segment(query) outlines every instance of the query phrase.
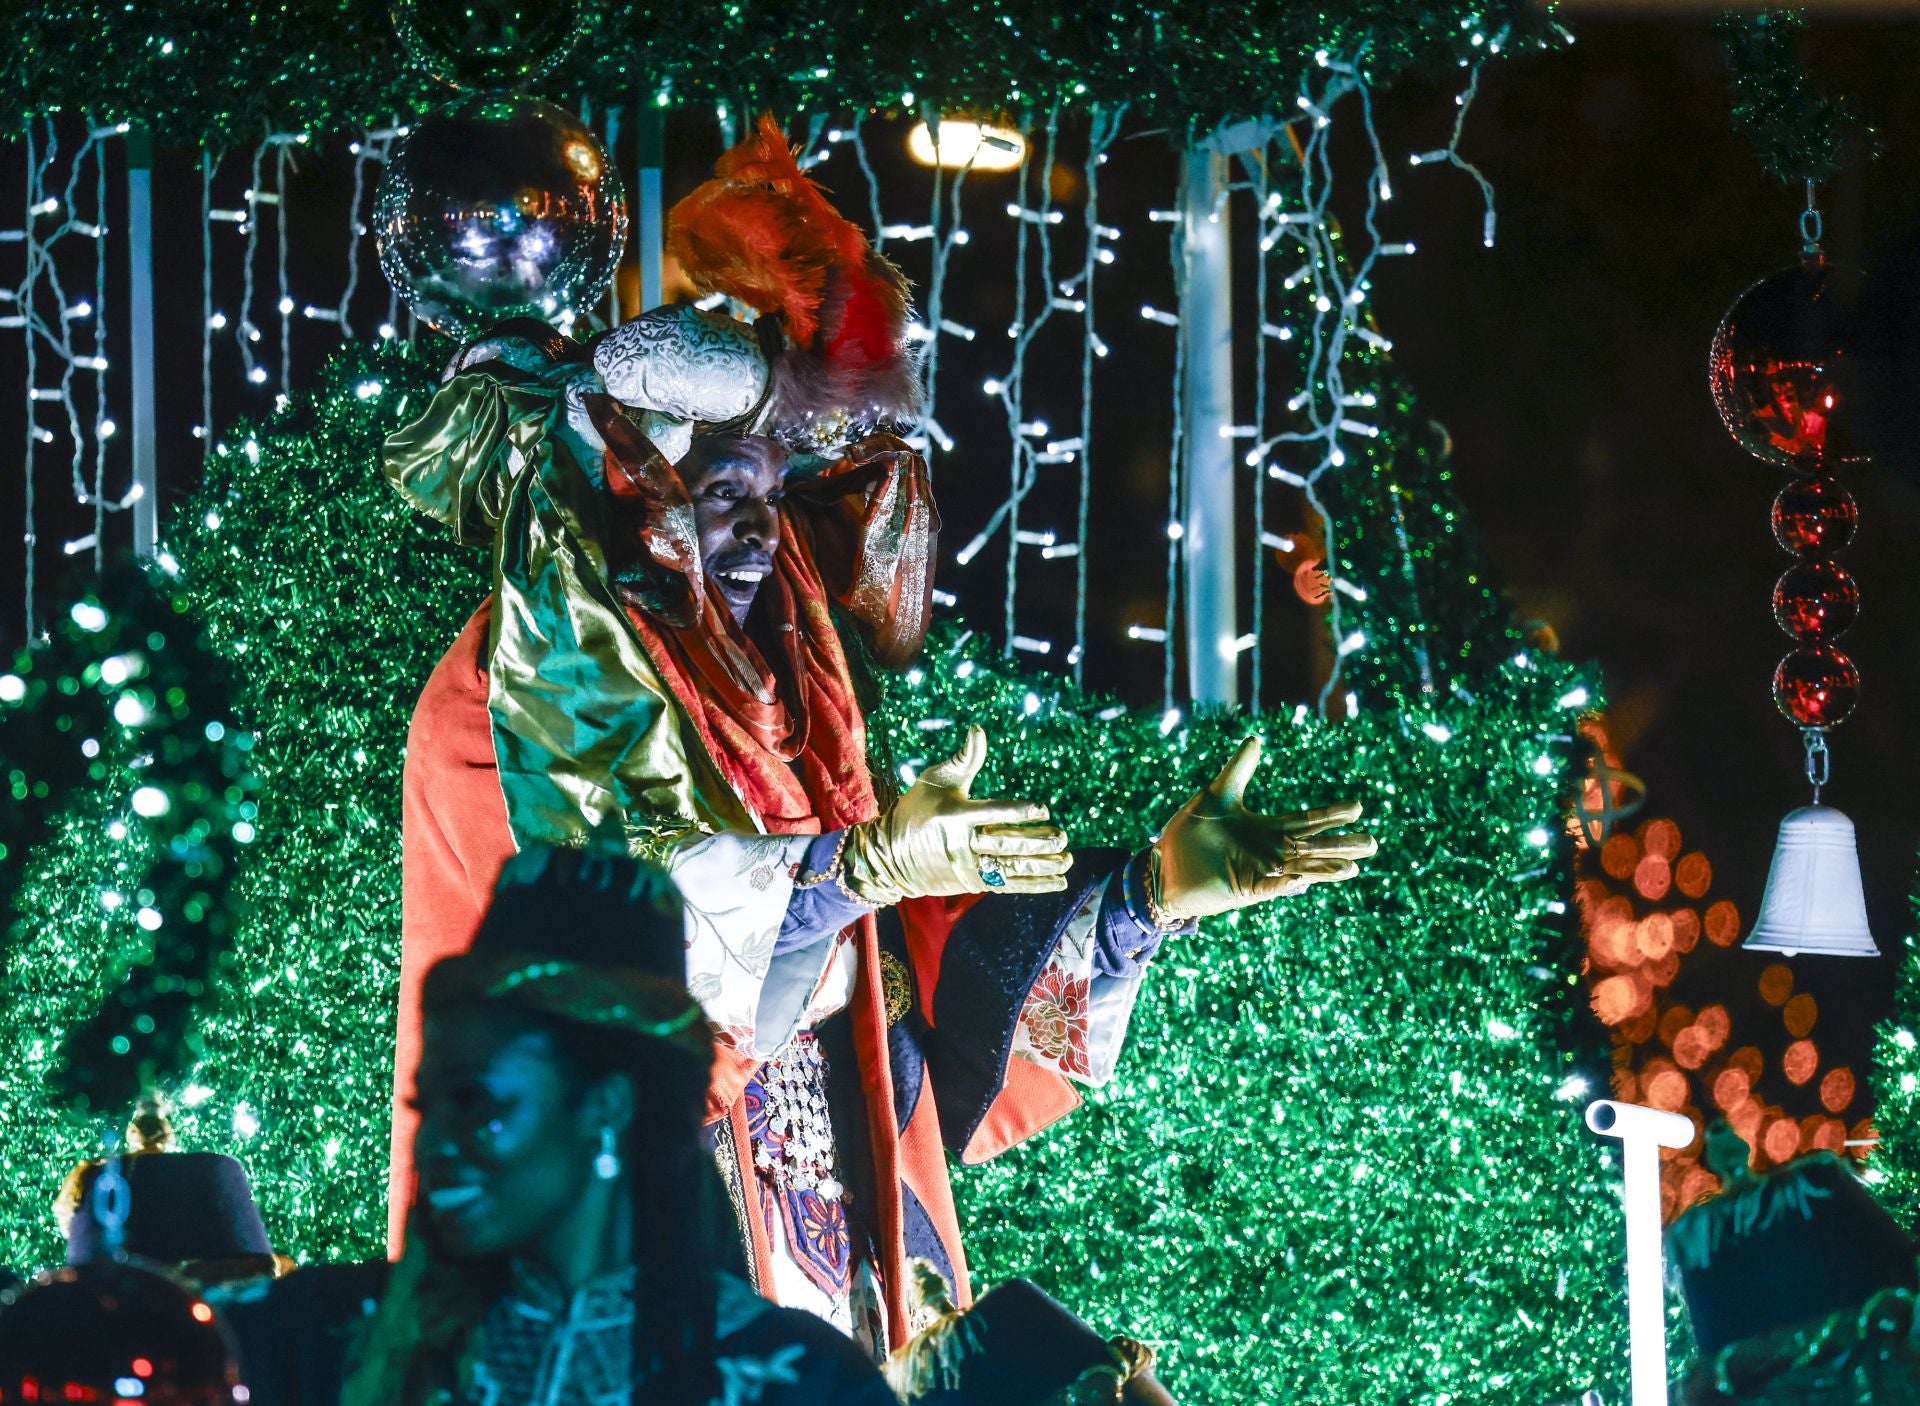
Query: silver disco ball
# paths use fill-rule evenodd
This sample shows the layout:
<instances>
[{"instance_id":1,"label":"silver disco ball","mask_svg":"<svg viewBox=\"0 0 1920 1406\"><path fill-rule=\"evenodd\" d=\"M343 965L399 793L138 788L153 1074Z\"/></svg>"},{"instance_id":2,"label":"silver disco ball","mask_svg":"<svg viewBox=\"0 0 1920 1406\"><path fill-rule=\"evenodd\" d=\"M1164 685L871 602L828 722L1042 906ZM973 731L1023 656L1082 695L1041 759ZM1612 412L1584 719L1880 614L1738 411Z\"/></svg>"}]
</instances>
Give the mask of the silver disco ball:
<instances>
[{"instance_id":1,"label":"silver disco ball","mask_svg":"<svg viewBox=\"0 0 1920 1406\"><path fill-rule=\"evenodd\" d=\"M383 272L422 320L455 338L475 335L503 316L529 315L550 321L564 313L585 311L605 293L624 243L627 225L626 197L618 173L588 129L570 112L530 96L493 92L467 95L418 124L388 162L375 199L375 227Z\"/></svg>"}]
</instances>

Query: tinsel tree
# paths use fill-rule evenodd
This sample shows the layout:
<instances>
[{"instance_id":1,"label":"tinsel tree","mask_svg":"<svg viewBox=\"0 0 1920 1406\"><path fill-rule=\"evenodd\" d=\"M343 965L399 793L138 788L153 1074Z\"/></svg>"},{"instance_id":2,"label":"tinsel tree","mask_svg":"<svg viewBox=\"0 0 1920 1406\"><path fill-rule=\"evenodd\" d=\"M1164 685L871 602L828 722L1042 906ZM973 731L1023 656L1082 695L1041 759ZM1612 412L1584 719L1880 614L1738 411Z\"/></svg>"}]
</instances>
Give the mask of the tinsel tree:
<instances>
[{"instance_id":1,"label":"tinsel tree","mask_svg":"<svg viewBox=\"0 0 1920 1406\"><path fill-rule=\"evenodd\" d=\"M978 720L1000 738L993 784L1049 799L1082 843L1139 844L1257 726L1268 746L1254 801L1281 808L1349 795L1365 801L1383 852L1359 882L1211 925L1163 954L1138 1013L1122 1076L1032 1145L959 1179L980 1278L1029 1273L1103 1323L1164 1345L1166 1375L1188 1402L1564 1400L1613 1377L1621 1334L1615 1176L1581 1128L1578 1111L1605 1071L1583 1062L1585 1010L1567 899L1563 794L1589 681L1513 637L1446 481L1446 462L1408 395L1377 368L1384 432L1328 500L1338 508L1333 567L1369 590L1345 623L1375 637L1348 677L1378 703L1349 718L1204 716L1174 728L936 635L921 666L893 680L876 731L899 767L936 752L949 729ZM399 888L399 779L409 707L433 662L487 588L483 561L412 518L377 473L379 439L432 394L434 368L400 352L347 349L271 423L230 429L169 536L180 597L231 664L262 798L239 889L246 911L198 1067L174 1093L182 1143L244 1158L278 1247L305 1259L375 1255L382 1242ZM85 803L31 856L11 969L41 974L0 1006L0 1105L9 1111L0 1259L44 1263L57 1251L46 1205L89 1135L62 1120L41 1079L64 1028L98 1001L122 927L99 899L118 845Z\"/></svg>"},{"instance_id":2,"label":"tinsel tree","mask_svg":"<svg viewBox=\"0 0 1920 1406\"><path fill-rule=\"evenodd\" d=\"M1873 1123L1881 1140L1872 1157L1871 1179L1884 1179L1878 1188L1883 1203L1910 1231L1920 1227L1920 891L1910 900L1916 927L1904 940L1901 965L1896 985L1894 1017L1877 1032L1872 1083L1875 1101Z\"/></svg>"},{"instance_id":3,"label":"tinsel tree","mask_svg":"<svg viewBox=\"0 0 1920 1406\"><path fill-rule=\"evenodd\" d=\"M217 446L201 492L175 516L163 559L177 568L172 599L202 624L208 645L230 663L236 712L262 793L244 836L252 842L231 896L243 920L229 935L216 1010L197 1035L202 1056L193 1075L169 1087L183 1146L237 1152L254 1172L265 1216L281 1248L310 1258L376 1251L385 1185L393 992L397 980L399 877L398 791L409 697L486 587L480 561L420 527L378 478L377 447L411 386L417 400L434 379L419 363L353 350L334 363L325 382L258 431L239 424ZM125 764L141 759L122 750L23 865L0 999L0 1115L6 1171L0 1182L0 1261L31 1266L59 1258L50 1204L68 1167L95 1148L95 1128L65 1116L65 1101L46 1084L69 1028L103 1006L120 955L140 946L139 912L153 904L123 877L144 864L142 827L123 824Z\"/></svg>"}]
</instances>

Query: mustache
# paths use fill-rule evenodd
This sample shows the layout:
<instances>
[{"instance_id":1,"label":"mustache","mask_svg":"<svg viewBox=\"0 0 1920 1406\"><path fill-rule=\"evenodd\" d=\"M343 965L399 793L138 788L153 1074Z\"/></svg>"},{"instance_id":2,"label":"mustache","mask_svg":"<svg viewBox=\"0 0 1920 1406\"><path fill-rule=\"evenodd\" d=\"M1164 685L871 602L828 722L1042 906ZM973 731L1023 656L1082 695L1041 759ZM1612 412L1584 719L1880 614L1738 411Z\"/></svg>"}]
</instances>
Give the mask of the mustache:
<instances>
[{"instance_id":1,"label":"mustache","mask_svg":"<svg viewBox=\"0 0 1920 1406\"><path fill-rule=\"evenodd\" d=\"M751 548L724 549L706 561L707 571L715 572L745 568L759 568L771 572L773 565L773 556L763 550Z\"/></svg>"}]
</instances>

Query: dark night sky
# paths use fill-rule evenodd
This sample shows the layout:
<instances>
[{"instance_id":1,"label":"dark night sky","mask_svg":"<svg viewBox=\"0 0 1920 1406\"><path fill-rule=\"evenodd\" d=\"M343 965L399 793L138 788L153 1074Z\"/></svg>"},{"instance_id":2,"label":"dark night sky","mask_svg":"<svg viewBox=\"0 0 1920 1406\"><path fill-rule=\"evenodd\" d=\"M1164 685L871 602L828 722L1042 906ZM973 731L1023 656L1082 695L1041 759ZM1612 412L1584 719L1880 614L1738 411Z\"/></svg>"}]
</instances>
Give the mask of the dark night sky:
<instances>
[{"instance_id":1,"label":"dark night sky","mask_svg":"<svg viewBox=\"0 0 1920 1406\"><path fill-rule=\"evenodd\" d=\"M1804 800L1797 735L1771 707L1770 671L1785 647L1767 606L1770 583L1787 562L1766 529L1767 507L1784 476L1746 457L1722 430L1706 390L1706 350L1717 321L1745 285L1793 260L1799 194L1767 179L1728 124L1724 59L1707 23L1584 22L1573 52L1492 69L1469 124L1469 150L1500 190L1500 242L1481 250L1472 189L1446 179L1405 180L1408 224L1427 256L1382 271L1377 301L1404 370L1455 437L1459 484L1524 615L1550 619L1570 656L1598 660L1607 681L1614 738L1650 790L1647 813L1671 816L1716 865L1715 891L1753 917L1780 815ZM1872 467L1848 475L1862 512L1862 530L1844 559L1863 588L1862 620L1845 644L1864 674L1861 706L1834 738L1834 783L1826 797L1857 821L1873 929L1883 952L1896 952L1908 930L1916 834L1910 737L1920 690L1920 659L1901 643L1920 606L1920 485ZM1830 256L1875 271L1911 262L1920 227L1920 198L1909 176L1920 153L1920 97L1909 80L1920 26L1818 21L1808 59L1820 82L1853 98L1882 135L1883 154L1849 169L1824 196ZM1824 1008L1815 1036L1825 1052L1864 1067L1869 1023L1888 1014L1894 962L1800 961L1795 972ZM1382 104L1391 145L1403 150L1438 131L1448 94L1414 80ZM1681 995L1695 1003L1751 992L1762 957L1715 953L1682 976ZM1918 388L1903 391L1902 411L1920 409Z\"/></svg>"},{"instance_id":2,"label":"dark night sky","mask_svg":"<svg viewBox=\"0 0 1920 1406\"><path fill-rule=\"evenodd\" d=\"M1718 871L1714 891L1753 916L1779 816L1804 799L1796 734L1772 709L1768 679L1784 645L1767 608L1769 586L1787 561L1766 530L1767 507L1783 476L1744 457L1720 428L1706 391L1706 348L1717 320L1743 286L1793 260L1798 194L1768 181L1728 123L1724 60L1705 20L1650 22L1577 17L1574 49L1489 68L1464 143L1499 190L1499 244L1481 248L1478 189L1461 172L1405 169L1403 155L1444 144L1456 80L1406 79L1376 105L1398 195L1382 225L1387 238L1418 240L1420 255L1379 266L1374 307L1426 409L1452 431L1458 484L1523 615L1551 622L1569 656L1598 661L1607 681L1615 740L1651 790L1647 814L1672 816ZM1146 210L1170 202L1176 164L1165 135L1133 134L1102 173L1104 208L1127 232L1096 309L1116 355L1100 369L1090 681L1144 704L1158 700L1159 651L1124 640L1126 623L1157 619L1161 599L1170 332L1138 320L1139 303L1171 304L1164 227L1147 223ZM1900 645L1906 620L1920 617L1920 483L1870 468L1851 475L1863 528L1845 560L1863 586L1864 617L1847 644L1866 678L1859 714L1835 737L1832 799L1858 822L1874 930L1886 952L1904 936L1916 838L1905 731L1920 693L1920 659ZM1825 198L1831 254L1874 269L1920 249L1920 90L1909 81L1920 25L1819 19L1810 54L1822 82L1853 97L1882 133L1884 153L1849 170ZM981 341L947 345L941 419L981 457L959 456L939 480L949 553L972 535L1004 490L1005 465L978 381L1002 368L1011 302L1003 255L1012 222L975 212L968 268L986 270L963 296ZM162 327L186 330L162 364L163 474L169 499L190 485L199 456L186 430L197 418L198 182L186 153L161 155ZM1869 1025L1888 1011L1893 963L1801 963L1801 984L1823 998L1822 1049L1863 1069ZM1280 579L1273 584L1270 701L1304 692L1314 624ZM311 160L292 208L299 228L344 226L346 163ZM989 549L966 571L943 562L941 577L977 623L997 631L1003 555ZM687 116L669 126L669 199L701 177L719 148L710 122ZM1065 638L1072 574L1057 566L1022 593L1021 630ZM1751 989L1760 959L1719 953L1694 963L1680 994L1696 1003ZM1033 379L1066 406L1078 377L1077 337L1039 351ZM296 251L294 287L336 287L340 240L327 238L310 273ZM850 156L824 170L849 212L864 219L865 192ZM0 560L10 596L17 578L17 499L9 492ZM1361 189L1362 155L1351 109L1342 109L1347 194ZM1067 522L1066 477L1031 502L1035 524ZM311 371L328 339L314 326L299 328L298 363ZM243 407L227 366L216 422ZM0 352L0 384L19 383L13 338ZM12 403L0 412L0 443L18 443ZM243 183L236 164L215 200L231 205ZM8 601L0 643L17 643L17 612ZM887 182L905 166L892 149L880 155ZM887 218L923 220L903 195ZM1071 209L1079 193L1066 178L1055 188ZM4 208L17 208L10 160ZM982 187L983 212L1006 197Z\"/></svg>"}]
</instances>

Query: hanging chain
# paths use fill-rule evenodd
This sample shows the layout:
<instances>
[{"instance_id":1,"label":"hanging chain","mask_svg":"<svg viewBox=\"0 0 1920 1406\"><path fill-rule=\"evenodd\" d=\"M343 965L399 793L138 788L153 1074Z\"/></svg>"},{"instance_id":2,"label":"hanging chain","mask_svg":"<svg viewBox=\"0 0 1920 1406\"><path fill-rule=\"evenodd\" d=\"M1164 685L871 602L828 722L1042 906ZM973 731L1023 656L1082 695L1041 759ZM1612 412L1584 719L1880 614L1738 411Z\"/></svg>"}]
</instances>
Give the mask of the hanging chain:
<instances>
[{"instance_id":1,"label":"hanging chain","mask_svg":"<svg viewBox=\"0 0 1920 1406\"><path fill-rule=\"evenodd\" d=\"M1799 220L1803 256L1811 257L1819 254L1823 232L1823 221L1815 200L1815 183L1810 180L1806 182L1806 203Z\"/></svg>"},{"instance_id":2,"label":"hanging chain","mask_svg":"<svg viewBox=\"0 0 1920 1406\"><path fill-rule=\"evenodd\" d=\"M1830 777L1830 755L1824 728L1814 727L1803 729L1803 737L1805 748L1805 768L1807 780L1812 786L1814 804L1819 805L1821 789L1828 784Z\"/></svg>"}]
</instances>

